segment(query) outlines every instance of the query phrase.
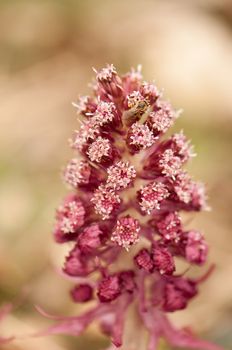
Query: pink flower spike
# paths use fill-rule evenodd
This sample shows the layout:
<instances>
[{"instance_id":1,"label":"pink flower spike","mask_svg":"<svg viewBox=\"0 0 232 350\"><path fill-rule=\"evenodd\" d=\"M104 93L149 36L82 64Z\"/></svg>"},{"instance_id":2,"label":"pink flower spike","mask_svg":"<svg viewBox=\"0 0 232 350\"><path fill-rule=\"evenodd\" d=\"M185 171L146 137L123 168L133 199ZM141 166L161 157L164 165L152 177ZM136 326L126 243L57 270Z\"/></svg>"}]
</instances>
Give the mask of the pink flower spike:
<instances>
[{"instance_id":1,"label":"pink flower spike","mask_svg":"<svg viewBox=\"0 0 232 350\"><path fill-rule=\"evenodd\" d=\"M120 77L112 64L96 72L96 81L92 85L92 95L81 97L75 106L83 119L71 145L76 155L70 160L64 172L64 181L72 187L73 194L67 196L57 212L54 234L57 243L68 243L72 246L64 262L62 274L65 278L75 283L70 293L74 303L85 303L89 301L96 303L95 308L80 316L55 318L57 323L39 335L63 333L77 336L92 322L96 321L100 324L102 332L110 338L114 346L123 348L128 349L132 347L153 350L157 349L161 338L167 339L171 346L178 346L208 350L220 350L216 346L198 340L188 331L174 329L164 313L177 311L186 308L190 300L197 295L198 287L209 275L212 269L202 276L191 278L192 269L188 268L184 271L175 273L176 265L180 258L188 267L192 264L202 265L206 262L208 247L204 238L195 228L186 230L182 221L182 212L200 211L207 208L204 187L201 183L195 182L183 168L189 159L194 155L190 143L182 132L168 136L164 135L173 124L178 115L169 102L162 99L160 93L154 84L142 81L141 66Z\"/></svg>"},{"instance_id":2,"label":"pink flower spike","mask_svg":"<svg viewBox=\"0 0 232 350\"><path fill-rule=\"evenodd\" d=\"M128 215L126 216L121 218L117 220L116 226L112 233L111 238L111 240L124 248L128 251L130 246L135 244L138 243L139 239L139 235L140 227L138 220L135 219Z\"/></svg>"}]
</instances>

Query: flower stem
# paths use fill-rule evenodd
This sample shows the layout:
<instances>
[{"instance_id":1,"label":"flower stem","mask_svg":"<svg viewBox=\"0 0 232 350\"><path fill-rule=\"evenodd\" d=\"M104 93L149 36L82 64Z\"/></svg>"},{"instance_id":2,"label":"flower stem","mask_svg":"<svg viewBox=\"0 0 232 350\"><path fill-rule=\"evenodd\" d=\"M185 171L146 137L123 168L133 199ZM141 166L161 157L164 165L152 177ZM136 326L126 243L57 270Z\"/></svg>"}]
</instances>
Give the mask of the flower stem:
<instances>
[{"instance_id":1,"label":"flower stem","mask_svg":"<svg viewBox=\"0 0 232 350\"><path fill-rule=\"evenodd\" d=\"M139 316L137 308L134 302L129 308L128 310L127 317L125 324L123 339L123 346L119 349L122 350L147 350L147 332Z\"/></svg>"}]
</instances>

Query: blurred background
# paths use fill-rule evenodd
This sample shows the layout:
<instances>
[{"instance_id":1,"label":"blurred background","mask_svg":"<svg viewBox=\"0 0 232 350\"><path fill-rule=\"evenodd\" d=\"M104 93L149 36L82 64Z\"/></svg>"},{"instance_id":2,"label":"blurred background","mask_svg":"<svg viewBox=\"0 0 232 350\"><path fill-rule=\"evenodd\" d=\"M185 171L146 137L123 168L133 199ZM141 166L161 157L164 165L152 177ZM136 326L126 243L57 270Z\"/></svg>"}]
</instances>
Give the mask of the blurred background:
<instances>
[{"instance_id":1,"label":"blurred background","mask_svg":"<svg viewBox=\"0 0 232 350\"><path fill-rule=\"evenodd\" d=\"M54 220L54 209L66 191L60 178L61 168L71 156L67 140L77 126L76 115L71 103L80 94L89 93L87 83L94 76L91 67L101 68L107 63L113 63L122 74L141 63L145 79L154 80L177 109L183 108L184 112L177 122L176 129L183 129L193 141L198 157L193 160L190 167L194 177L207 183L211 212L193 216L191 225L203 231L211 247L209 260L216 263L215 274L201 287L201 294L192 302L187 310L176 313L173 317L177 325L191 324L194 330L228 349L232 349L232 218L231 214L232 200L231 157L232 147L232 0L226 0L97 0L0 0L0 233L0 302L11 301L19 305L0 327L0 334L26 334L43 328L50 323L35 311L34 305L38 304L51 312L68 315L80 311L69 299L70 283L56 273L56 269L62 265L64 253L63 248L53 242L51 233ZM75 338L61 336L36 339L21 339L3 348L14 350L90 350L103 349L108 344L93 325L83 337Z\"/></svg>"}]
</instances>

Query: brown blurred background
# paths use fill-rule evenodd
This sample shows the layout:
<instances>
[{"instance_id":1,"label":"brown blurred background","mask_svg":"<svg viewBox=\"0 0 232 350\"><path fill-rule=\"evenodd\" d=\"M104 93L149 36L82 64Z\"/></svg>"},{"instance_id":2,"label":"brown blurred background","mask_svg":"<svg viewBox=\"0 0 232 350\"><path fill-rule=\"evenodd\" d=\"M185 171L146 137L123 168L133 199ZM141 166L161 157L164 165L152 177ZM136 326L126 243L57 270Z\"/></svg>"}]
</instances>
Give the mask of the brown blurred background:
<instances>
[{"instance_id":1,"label":"brown blurred background","mask_svg":"<svg viewBox=\"0 0 232 350\"><path fill-rule=\"evenodd\" d=\"M232 220L231 216L232 198L231 137L232 115L232 0L106 0L0 0L0 232L0 302L24 299L0 327L2 334L25 334L44 328L49 322L36 312L33 305L38 304L52 312L60 314L74 314L78 308L70 302L68 295L70 284L55 272L56 267L62 266L64 249L53 242L51 233L55 208L66 190L59 177L60 170L71 154L66 141L77 126L76 115L71 105L78 95L88 93L87 83L93 77L92 66L99 68L108 63L114 63L120 73L124 73L132 66L142 63L145 79L155 81L175 107L184 109L184 113L177 123L176 129L183 128L196 146L198 157L193 160L190 168L196 179L203 179L207 184L212 211L192 217L191 225L202 230L205 234L211 246L210 261L217 264L216 272L202 287L200 296L193 301L188 309L173 316L177 325L192 324L194 331L232 350ZM106 342L93 326L84 336L77 339L59 336L36 339L21 339L3 349L19 350L90 350L104 349Z\"/></svg>"}]
</instances>

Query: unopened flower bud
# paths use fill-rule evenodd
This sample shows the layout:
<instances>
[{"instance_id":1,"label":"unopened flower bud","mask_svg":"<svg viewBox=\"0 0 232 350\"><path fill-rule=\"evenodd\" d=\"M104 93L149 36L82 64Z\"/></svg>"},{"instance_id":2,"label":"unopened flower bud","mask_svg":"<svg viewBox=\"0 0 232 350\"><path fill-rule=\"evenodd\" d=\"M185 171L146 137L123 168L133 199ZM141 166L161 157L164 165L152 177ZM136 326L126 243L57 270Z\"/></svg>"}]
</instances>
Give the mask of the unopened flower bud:
<instances>
[{"instance_id":1,"label":"unopened flower bud","mask_svg":"<svg viewBox=\"0 0 232 350\"><path fill-rule=\"evenodd\" d=\"M71 295L74 302L80 303L87 302L91 300L93 296L93 290L91 286L87 284L81 284L76 286L70 291Z\"/></svg>"},{"instance_id":2,"label":"unopened flower bud","mask_svg":"<svg viewBox=\"0 0 232 350\"><path fill-rule=\"evenodd\" d=\"M151 255L147 249L143 249L139 251L139 252L135 257L135 261L137 265L140 269L143 269L149 272L152 272L154 269L154 263L152 258Z\"/></svg>"},{"instance_id":3,"label":"unopened flower bud","mask_svg":"<svg viewBox=\"0 0 232 350\"><path fill-rule=\"evenodd\" d=\"M98 298L99 298L101 302L110 302L114 300L119 296L121 291L119 277L116 275L110 275L112 276L108 276L102 279L98 287Z\"/></svg>"},{"instance_id":4,"label":"unopened flower bud","mask_svg":"<svg viewBox=\"0 0 232 350\"><path fill-rule=\"evenodd\" d=\"M171 253L169 252L167 248L156 246L154 246L152 252L152 257L154 265L154 268L162 274L166 274L168 275L173 274L173 273L175 270L175 265L174 260Z\"/></svg>"}]
</instances>

